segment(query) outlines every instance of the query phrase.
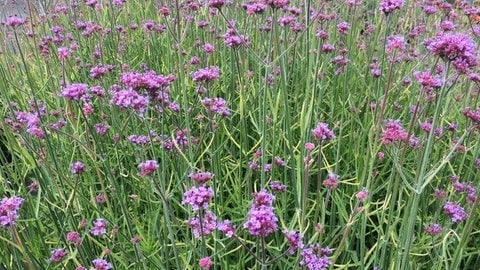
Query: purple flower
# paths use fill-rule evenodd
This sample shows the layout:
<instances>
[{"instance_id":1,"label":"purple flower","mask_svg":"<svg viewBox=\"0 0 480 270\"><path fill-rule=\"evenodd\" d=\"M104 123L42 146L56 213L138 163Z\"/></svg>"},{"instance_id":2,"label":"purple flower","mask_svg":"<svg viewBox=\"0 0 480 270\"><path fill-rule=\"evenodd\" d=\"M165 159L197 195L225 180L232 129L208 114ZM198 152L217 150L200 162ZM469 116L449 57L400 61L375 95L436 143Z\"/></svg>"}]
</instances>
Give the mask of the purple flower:
<instances>
[{"instance_id":1,"label":"purple flower","mask_svg":"<svg viewBox=\"0 0 480 270\"><path fill-rule=\"evenodd\" d=\"M102 136L106 134L110 128L111 127L107 124L99 123L95 124L94 126L96 133Z\"/></svg>"},{"instance_id":2,"label":"purple flower","mask_svg":"<svg viewBox=\"0 0 480 270\"><path fill-rule=\"evenodd\" d=\"M18 218L18 214L17 213L20 208L21 204L23 203L24 199L20 197L14 196L15 197L7 198L3 198L0 203L0 225L6 227L10 226L15 224L16 219Z\"/></svg>"},{"instance_id":3,"label":"purple flower","mask_svg":"<svg viewBox=\"0 0 480 270\"><path fill-rule=\"evenodd\" d=\"M307 247L302 249L301 254L302 258L299 265L304 266L309 270L323 270L328 269L331 263L327 256L332 252L328 247L319 249L318 245L311 246L311 245Z\"/></svg>"},{"instance_id":4,"label":"purple flower","mask_svg":"<svg viewBox=\"0 0 480 270\"><path fill-rule=\"evenodd\" d=\"M198 172L191 172L188 176L190 179L198 183L199 184L203 184L207 182L213 178L214 176L215 175L210 172L196 171Z\"/></svg>"},{"instance_id":5,"label":"purple flower","mask_svg":"<svg viewBox=\"0 0 480 270\"><path fill-rule=\"evenodd\" d=\"M291 255L295 253L297 250L298 249L302 249L304 245L302 241L303 236L304 235L299 232L293 231L294 230L290 231L285 229L282 232L284 235L288 243L289 247L288 251Z\"/></svg>"},{"instance_id":6,"label":"purple flower","mask_svg":"<svg viewBox=\"0 0 480 270\"><path fill-rule=\"evenodd\" d=\"M102 235L106 234L106 229L108 225L108 221L102 218L97 218L93 223L94 226L91 230L90 228L90 233L95 236Z\"/></svg>"},{"instance_id":7,"label":"purple flower","mask_svg":"<svg viewBox=\"0 0 480 270\"><path fill-rule=\"evenodd\" d=\"M127 108L133 109L141 113L145 112L147 108L148 102L149 104L149 99L139 94L133 89L130 88L126 90L121 90L113 93L113 97L110 101L110 104L116 105L124 109L129 109Z\"/></svg>"},{"instance_id":8,"label":"purple flower","mask_svg":"<svg viewBox=\"0 0 480 270\"><path fill-rule=\"evenodd\" d=\"M138 165L138 167L140 170L141 171L137 174L140 176L148 176L154 173L158 168L159 167L157 161L155 160L148 160L144 162L143 162Z\"/></svg>"},{"instance_id":9,"label":"purple flower","mask_svg":"<svg viewBox=\"0 0 480 270\"><path fill-rule=\"evenodd\" d=\"M51 256L48 260L49 263L55 262L59 262L63 260L63 259L67 254L67 252L63 249L62 249L58 248L60 249L55 249L51 251Z\"/></svg>"},{"instance_id":10,"label":"purple flower","mask_svg":"<svg viewBox=\"0 0 480 270\"><path fill-rule=\"evenodd\" d=\"M260 189L262 190L259 192L253 193L252 195L254 198L253 206L270 206L272 205L274 200L275 200L275 196L269 193L264 189Z\"/></svg>"},{"instance_id":11,"label":"purple flower","mask_svg":"<svg viewBox=\"0 0 480 270\"><path fill-rule=\"evenodd\" d=\"M386 15L390 14L392 12L397 9L400 9L404 4L404 0L383 0L380 2L380 6L379 9Z\"/></svg>"},{"instance_id":12,"label":"purple flower","mask_svg":"<svg viewBox=\"0 0 480 270\"><path fill-rule=\"evenodd\" d=\"M59 95L64 97L69 100L74 100L79 101L85 94L88 88L89 87L85 84L77 83L66 86Z\"/></svg>"},{"instance_id":13,"label":"purple flower","mask_svg":"<svg viewBox=\"0 0 480 270\"><path fill-rule=\"evenodd\" d=\"M424 227L424 232L432 236L434 236L442 232L443 230L443 229L440 225L435 223L428 224L430 225Z\"/></svg>"},{"instance_id":14,"label":"purple flower","mask_svg":"<svg viewBox=\"0 0 480 270\"><path fill-rule=\"evenodd\" d=\"M207 4L208 7L211 8L215 8L220 9L225 3L225 1L223 0L209 0Z\"/></svg>"},{"instance_id":15,"label":"purple flower","mask_svg":"<svg viewBox=\"0 0 480 270\"><path fill-rule=\"evenodd\" d=\"M444 212L451 218L452 222L457 223L463 221L467 219L469 215L466 213L462 206L455 202L451 202L449 201L447 202L446 202L443 208L444 208Z\"/></svg>"},{"instance_id":16,"label":"purple flower","mask_svg":"<svg viewBox=\"0 0 480 270\"><path fill-rule=\"evenodd\" d=\"M78 161L71 165L71 173L74 174L80 174L86 172L86 168L84 164L82 162Z\"/></svg>"},{"instance_id":17,"label":"purple flower","mask_svg":"<svg viewBox=\"0 0 480 270\"><path fill-rule=\"evenodd\" d=\"M463 111L463 115L471 120L476 125L480 125L480 109L474 110L473 110L468 107L466 107Z\"/></svg>"},{"instance_id":18,"label":"purple flower","mask_svg":"<svg viewBox=\"0 0 480 270\"><path fill-rule=\"evenodd\" d=\"M203 235L208 235L217 228L217 217L212 213L206 209L205 213L201 219L198 217L190 218L190 219L186 221L186 223L193 231L194 236L197 238L201 237Z\"/></svg>"},{"instance_id":19,"label":"purple flower","mask_svg":"<svg viewBox=\"0 0 480 270\"><path fill-rule=\"evenodd\" d=\"M183 196L182 203L183 205L187 204L192 206L193 210L198 210L201 208L206 209L214 195L213 190L209 187L203 185L198 187L198 188L194 186L189 190L185 192Z\"/></svg>"},{"instance_id":20,"label":"purple flower","mask_svg":"<svg viewBox=\"0 0 480 270\"><path fill-rule=\"evenodd\" d=\"M107 262L107 261L103 259L97 258L92 261L93 266L95 270L108 270L113 268L112 264Z\"/></svg>"},{"instance_id":21,"label":"purple flower","mask_svg":"<svg viewBox=\"0 0 480 270\"><path fill-rule=\"evenodd\" d=\"M337 25L337 31L341 34L346 35L348 32L350 28L350 24L346 22L342 22Z\"/></svg>"},{"instance_id":22,"label":"purple flower","mask_svg":"<svg viewBox=\"0 0 480 270\"><path fill-rule=\"evenodd\" d=\"M269 235L277 230L277 225L278 219L274 212L274 208L270 206L262 205L258 206L252 205L252 206L248 213L248 219L244 224L244 228L248 230L251 235L256 236L260 236L264 237Z\"/></svg>"},{"instance_id":23,"label":"purple flower","mask_svg":"<svg viewBox=\"0 0 480 270\"><path fill-rule=\"evenodd\" d=\"M320 122L319 122L316 127L312 130L312 135L315 140L320 141L328 141L334 139L335 137L334 133L328 128L328 124Z\"/></svg>"},{"instance_id":24,"label":"purple flower","mask_svg":"<svg viewBox=\"0 0 480 270\"><path fill-rule=\"evenodd\" d=\"M336 189L338 185L338 180L340 177L340 176L329 171L327 179L324 180L322 184L327 188L330 189Z\"/></svg>"},{"instance_id":25,"label":"purple flower","mask_svg":"<svg viewBox=\"0 0 480 270\"><path fill-rule=\"evenodd\" d=\"M211 66L211 67L200 69L190 75L192 76L194 82L207 82L220 78L219 69L217 66Z\"/></svg>"},{"instance_id":26,"label":"purple flower","mask_svg":"<svg viewBox=\"0 0 480 270\"><path fill-rule=\"evenodd\" d=\"M204 257L200 259L198 265L199 263L199 265L202 269L203 270L209 270L210 268L213 264L213 263L210 257Z\"/></svg>"},{"instance_id":27,"label":"purple flower","mask_svg":"<svg viewBox=\"0 0 480 270\"><path fill-rule=\"evenodd\" d=\"M72 231L67 233L66 238L67 242L70 242L75 244L75 246L79 246L82 240L80 233L75 231Z\"/></svg>"},{"instance_id":28,"label":"purple flower","mask_svg":"<svg viewBox=\"0 0 480 270\"><path fill-rule=\"evenodd\" d=\"M229 238L231 238L233 235L236 229L237 228L233 225L231 223L229 220L225 220L223 221L218 223L217 226L217 230L221 231L223 233Z\"/></svg>"},{"instance_id":29,"label":"purple flower","mask_svg":"<svg viewBox=\"0 0 480 270\"><path fill-rule=\"evenodd\" d=\"M12 16L8 17L6 22L5 25L11 27L17 27L22 25L26 23L26 19L15 16Z\"/></svg>"},{"instance_id":30,"label":"purple flower","mask_svg":"<svg viewBox=\"0 0 480 270\"><path fill-rule=\"evenodd\" d=\"M287 188L287 186L283 184L282 184L278 181L272 181L269 186L270 186L271 189L275 192L285 192Z\"/></svg>"},{"instance_id":31,"label":"purple flower","mask_svg":"<svg viewBox=\"0 0 480 270\"><path fill-rule=\"evenodd\" d=\"M457 34L449 33L445 33L432 40L426 41L427 49L435 55L440 57L446 60L451 61L455 69L460 73L467 73L471 67L477 66L476 45L473 39L469 36L461 33Z\"/></svg>"},{"instance_id":32,"label":"purple flower","mask_svg":"<svg viewBox=\"0 0 480 270\"><path fill-rule=\"evenodd\" d=\"M278 219L274 212L274 208L271 206L274 200L275 200L275 196L269 193L268 194L264 188L259 192L253 193L254 200L247 215L248 215L248 219L244 224L244 228L248 230L251 235L258 236L267 236L277 230L277 225Z\"/></svg>"},{"instance_id":33,"label":"purple flower","mask_svg":"<svg viewBox=\"0 0 480 270\"><path fill-rule=\"evenodd\" d=\"M279 157L277 156L275 156L274 159L274 164L279 167L284 167L286 166L286 162Z\"/></svg>"},{"instance_id":34,"label":"purple flower","mask_svg":"<svg viewBox=\"0 0 480 270\"><path fill-rule=\"evenodd\" d=\"M150 138L148 136L138 135L130 135L128 138L129 142L139 145L145 145L150 142Z\"/></svg>"},{"instance_id":35,"label":"purple flower","mask_svg":"<svg viewBox=\"0 0 480 270\"><path fill-rule=\"evenodd\" d=\"M223 117L226 117L230 115L230 111L228 107L227 106L226 101L222 98L212 98L214 99L208 98L204 98L203 100L202 98L202 103L210 113L214 113L219 115Z\"/></svg>"},{"instance_id":36,"label":"purple flower","mask_svg":"<svg viewBox=\"0 0 480 270\"><path fill-rule=\"evenodd\" d=\"M401 125L400 121L396 120L391 120L386 123L386 128L383 132L381 136L380 140L383 144L388 145L392 144L395 142L400 141L404 141L408 138L408 133L404 130L402 125Z\"/></svg>"}]
</instances>

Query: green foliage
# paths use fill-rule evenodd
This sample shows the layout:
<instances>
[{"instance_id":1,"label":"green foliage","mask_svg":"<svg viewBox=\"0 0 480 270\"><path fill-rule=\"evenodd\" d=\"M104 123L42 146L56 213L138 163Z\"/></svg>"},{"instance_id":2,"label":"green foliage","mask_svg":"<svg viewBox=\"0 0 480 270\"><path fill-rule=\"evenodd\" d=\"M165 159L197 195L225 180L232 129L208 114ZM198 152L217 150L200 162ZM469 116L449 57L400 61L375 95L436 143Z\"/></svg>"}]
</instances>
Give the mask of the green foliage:
<instances>
[{"instance_id":1,"label":"green foliage","mask_svg":"<svg viewBox=\"0 0 480 270\"><path fill-rule=\"evenodd\" d=\"M240 2L211 9L194 1L173 1L165 14L151 1L130 1L118 6L106 1L98 1L102 9L96 10L80 2L77 7L67 6L64 14L58 6L45 6L46 16L31 16L26 24L16 27L2 25L0 64L1 143L0 192L1 197L19 196L25 198L15 225L0 227L0 269L73 269L78 266L91 267L93 259L104 258L116 269L198 269L199 259L210 256L216 269L303 269L300 252L287 256L288 247L282 229L302 232L305 247L316 244L334 250L328 257L334 269L477 269L480 265L478 215L479 196L468 202L466 192L456 191L450 178L455 175L478 190L480 146L478 138L478 123L461 114L465 108L478 108L478 83L455 71L450 62L429 52L422 42L441 33L438 25L445 17L443 11L427 16L413 2L387 16L378 9L378 0L353 6L337 1L291 1L290 6L300 9L292 24L282 25L276 21L295 12L268 6L263 14L248 15ZM219 231L197 238L186 221L201 214L182 202L184 193L196 184L189 179L189 174L198 171L211 171L215 175L208 184L215 194L208 207L220 222L227 219L238 228L232 238ZM119 107L110 101L118 90L127 88L120 77L128 71L142 73L150 70L159 75L176 77L169 86L161 89L169 100L156 100L148 87L136 90L144 96L150 95L149 106L144 112ZM277 193L273 204L278 220L278 231L266 237L253 237L244 226L253 199L252 194L270 186L273 181L287 185L287 191ZM106 93L81 100L70 99L60 95L65 86L76 83L102 87ZM390 119L401 121L409 139L418 138L418 147L406 140L386 144L383 137ZM460 202L470 217L462 222L453 222L443 209L447 201ZM442 85L428 91L415 79L415 73L429 71L441 77ZM231 115L223 117L202 104L205 97L225 99ZM200 68L219 66L220 78L198 84L192 77ZM312 132L319 122L327 123L336 136L331 140L316 140ZM456 32L468 33L477 41L468 17L461 15L455 20ZM404 35L405 48L391 52L387 49L388 36ZM36 126L44 136L33 135L19 111L39 117ZM249 38L237 47L227 47L224 37L234 26L233 35ZM105 235L95 236L90 231L98 217L108 222ZM139 165L147 160L156 160L159 168L152 174L142 175ZM69 253L61 262L48 262L52 249L63 248ZM339 174L338 187L329 190L323 182L332 173ZM433 237L423 230L432 223L439 223L444 230ZM82 242L77 246L65 237L71 231L80 231ZM112 66L105 75L93 78L91 68ZM72 163L82 161L87 169L84 173L72 174ZM143 145L131 143L130 135L146 136L149 142ZM337 31L337 24L346 21L351 27L345 35ZM96 132L97 124L108 124L109 129L104 136ZM274 157L283 158L287 166L275 166ZM422 24L426 28L415 36L410 31ZM203 47L206 42L214 46L214 51L208 54ZM431 132L422 131L421 123L431 123ZM72 54L63 59L59 48L65 48ZM366 199L356 197L363 188L369 193ZM444 196L433 196L437 188L445 191ZM305 143L315 143L313 150L306 150ZM260 169L252 170L249 162L256 162ZM443 134L435 136L434 128L442 128ZM334 46L333 52L326 52L324 45ZM455 131L448 131L447 125L457 124ZM198 93L200 86L209 90L206 94ZM329 38L317 37L323 29ZM58 128L52 125L64 121L65 125ZM210 24L203 27L197 25L204 20ZM344 66L337 63L348 58Z\"/></svg>"}]
</instances>

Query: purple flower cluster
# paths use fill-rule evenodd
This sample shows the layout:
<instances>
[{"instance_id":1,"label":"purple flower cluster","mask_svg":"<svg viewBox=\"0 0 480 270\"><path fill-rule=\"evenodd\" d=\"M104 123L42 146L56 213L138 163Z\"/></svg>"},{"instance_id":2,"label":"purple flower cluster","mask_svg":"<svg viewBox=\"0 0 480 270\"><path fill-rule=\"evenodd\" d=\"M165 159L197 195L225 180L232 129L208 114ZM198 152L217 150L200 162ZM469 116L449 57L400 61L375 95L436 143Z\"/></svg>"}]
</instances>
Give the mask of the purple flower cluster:
<instances>
[{"instance_id":1,"label":"purple flower cluster","mask_svg":"<svg viewBox=\"0 0 480 270\"><path fill-rule=\"evenodd\" d=\"M196 171L198 172L191 172L188 176L189 178L199 184L203 184L207 182L213 178L214 176L214 174L210 172Z\"/></svg>"},{"instance_id":2,"label":"purple flower cluster","mask_svg":"<svg viewBox=\"0 0 480 270\"><path fill-rule=\"evenodd\" d=\"M404 129L402 125L399 120L391 120L386 123L386 128L383 132L381 136L380 140L383 144L388 145L398 142L406 141L408 137L408 134Z\"/></svg>"},{"instance_id":3,"label":"purple flower cluster","mask_svg":"<svg viewBox=\"0 0 480 270\"><path fill-rule=\"evenodd\" d=\"M45 133L40 126L41 122L39 113L35 112L15 112L15 116L19 123L25 125L29 134L35 136L39 138L45 138Z\"/></svg>"},{"instance_id":4,"label":"purple flower cluster","mask_svg":"<svg viewBox=\"0 0 480 270\"><path fill-rule=\"evenodd\" d=\"M19 210L22 203L23 203L24 199L20 197L14 196L15 197L7 198L3 198L0 203L0 225L4 227L8 227L14 225L18 217L18 210Z\"/></svg>"},{"instance_id":5,"label":"purple flower cluster","mask_svg":"<svg viewBox=\"0 0 480 270\"><path fill-rule=\"evenodd\" d=\"M60 96L62 96L69 100L73 100L78 101L82 99L82 98L86 93L88 89L88 85L80 83L73 83L75 84L68 85L61 90Z\"/></svg>"},{"instance_id":6,"label":"purple flower cluster","mask_svg":"<svg viewBox=\"0 0 480 270\"><path fill-rule=\"evenodd\" d=\"M94 259L92 262L93 265L95 270L108 270L113 268L112 264L108 262L104 259L96 258L98 259Z\"/></svg>"},{"instance_id":7,"label":"purple flower cluster","mask_svg":"<svg viewBox=\"0 0 480 270\"><path fill-rule=\"evenodd\" d=\"M337 188L338 184L338 179L339 181L340 176L334 173L330 172L329 171L328 176L322 183L327 189L332 189L332 190Z\"/></svg>"},{"instance_id":8,"label":"purple flower cluster","mask_svg":"<svg viewBox=\"0 0 480 270\"><path fill-rule=\"evenodd\" d=\"M135 144L140 145L145 145L149 143L150 142L150 138L148 136L140 135L131 135L128 137L128 141Z\"/></svg>"},{"instance_id":9,"label":"purple flower cluster","mask_svg":"<svg viewBox=\"0 0 480 270\"><path fill-rule=\"evenodd\" d=\"M273 209L272 204L275 198L274 195L268 193L263 188L261 191L253 194L254 200L247 215L248 215L248 219L244 224L244 228L248 230L251 235L264 237L269 235L277 230L277 225L278 219L274 212L274 207Z\"/></svg>"},{"instance_id":10,"label":"purple flower cluster","mask_svg":"<svg viewBox=\"0 0 480 270\"><path fill-rule=\"evenodd\" d=\"M66 249L62 249L58 248L60 249L55 249L51 251L51 256L48 260L49 263L60 262L62 261L64 257L68 254L65 250Z\"/></svg>"},{"instance_id":11,"label":"purple flower cluster","mask_svg":"<svg viewBox=\"0 0 480 270\"><path fill-rule=\"evenodd\" d=\"M312 130L312 135L314 140L321 141L328 141L334 139L335 137L334 133L328 128L328 124L320 122L319 122L315 128L313 129Z\"/></svg>"},{"instance_id":12,"label":"purple flower cluster","mask_svg":"<svg viewBox=\"0 0 480 270\"><path fill-rule=\"evenodd\" d=\"M210 202L213 197L213 191L210 187L203 185L202 185L197 188L198 187L194 186L189 190L185 192L183 196L182 203L184 205L186 204L191 205L193 210L199 210L200 208L207 209Z\"/></svg>"},{"instance_id":13,"label":"purple flower cluster","mask_svg":"<svg viewBox=\"0 0 480 270\"><path fill-rule=\"evenodd\" d=\"M299 265L304 266L309 270L323 270L328 269L331 263L327 255L331 254L331 250L327 247L321 248L317 245L312 245L314 246L309 246L301 250L301 255L302 258Z\"/></svg>"},{"instance_id":14,"label":"purple flower cluster","mask_svg":"<svg viewBox=\"0 0 480 270\"><path fill-rule=\"evenodd\" d=\"M217 79L220 77L219 68L216 66L211 66L211 67L199 69L191 74L193 81L198 83L205 82L209 82L213 80Z\"/></svg>"},{"instance_id":15,"label":"purple flower cluster","mask_svg":"<svg viewBox=\"0 0 480 270\"><path fill-rule=\"evenodd\" d=\"M212 232L217 228L217 217L211 212L212 211L206 210L202 217L203 218L196 217L190 218L190 219L186 221L186 223L193 231L194 236L197 238L201 237L203 235L208 235Z\"/></svg>"},{"instance_id":16,"label":"purple flower cluster","mask_svg":"<svg viewBox=\"0 0 480 270\"><path fill-rule=\"evenodd\" d=\"M146 110L149 102L149 98L141 95L138 92L131 88L112 92L113 96L111 100L110 99L110 104L118 106L123 109L132 109L137 111L140 113L144 113Z\"/></svg>"},{"instance_id":17,"label":"purple flower cluster","mask_svg":"<svg viewBox=\"0 0 480 270\"><path fill-rule=\"evenodd\" d=\"M480 125L480 109L474 110L473 110L468 107L463 110L463 115L471 120L476 125Z\"/></svg>"},{"instance_id":18,"label":"purple flower cluster","mask_svg":"<svg viewBox=\"0 0 480 270\"><path fill-rule=\"evenodd\" d=\"M442 58L447 61L451 61L455 69L460 73L466 73L473 67L477 66L476 45L474 41L470 36L463 34L444 33L438 36L434 39L426 42L428 50L434 54Z\"/></svg>"},{"instance_id":19,"label":"purple flower cluster","mask_svg":"<svg viewBox=\"0 0 480 270\"><path fill-rule=\"evenodd\" d=\"M443 231L443 229L440 225L435 223L432 223L427 226L424 227L424 232L425 232L430 235L433 236L437 235Z\"/></svg>"},{"instance_id":20,"label":"purple flower cluster","mask_svg":"<svg viewBox=\"0 0 480 270\"><path fill-rule=\"evenodd\" d=\"M9 17L8 17L6 22L5 25L11 27L15 28L16 27L23 25L26 23L26 19L15 16L11 16Z\"/></svg>"},{"instance_id":21,"label":"purple flower cluster","mask_svg":"<svg viewBox=\"0 0 480 270\"><path fill-rule=\"evenodd\" d=\"M380 2L380 6L379 9L386 15L390 14L392 12L397 9L400 9L404 4L404 0L383 0Z\"/></svg>"},{"instance_id":22,"label":"purple flower cluster","mask_svg":"<svg viewBox=\"0 0 480 270\"><path fill-rule=\"evenodd\" d=\"M150 90L154 90L163 89L167 87L175 80L175 76L171 74L166 76L156 74L156 72L152 70L143 73L139 72L125 72L120 74L120 82L128 88L132 88L136 90L145 89Z\"/></svg>"},{"instance_id":23,"label":"purple flower cluster","mask_svg":"<svg viewBox=\"0 0 480 270\"><path fill-rule=\"evenodd\" d=\"M445 213L451 218L452 222L457 223L458 223L467 219L469 215L465 211L463 207L459 204L455 202L453 202L447 201L449 202L446 202L443 208Z\"/></svg>"},{"instance_id":24,"label":"purple flower cluster","mask_svg":"<svg viewBox=\"0 0 480 270\"><path fill-rule=\"evenodd\" d=\"M76 162L74 162L71 166L71 173L74 174L81 174L85 172L86 172L86 168L84 164L82 162L78 161Z\"/></svg>"},{"instance_id":25,"label":"purple flower cluster","mask_svg":"<svg viewBox=\"0 0 480 270\"><path fill-rule=\"evenodd\" d=\"M298 249L302 249L304 246L302 239L303 238L303 234L300 233L292 230L290 231L285 229L285 230L282 231L288 243L289 247L288 251L290 255L293 255Z\"/></svg>"},{"instance_id":26,"label":"purple flower cluster","mask_svg":"<svg viewBox=\"0 0 480 270\"><path fill-rule=\"evenodd\" d=\"M158 168L159 167L157 161L155 160L148 160L144 162L143 162L138 165L138 167L140 170L141 171L137 174L140 176L148 176L154 173Z\"/></svg>"},{"instance_id":27,"label":"purple flower cluster","mask_svg":"<svg viewBox=\"0 0 480 270\"><path fill-rule=\"evenodd\" d=\"M94 221L93 222L93 227L94 228L90 229L90 233L95 236L102 235L106 234L106 229L108 225L108 221L102 218L98 218Z\"/></svg>"},{"instance_id":28,"label":"purple flower cluster","mask_svg":"<svg viewBox=\"0 0 480 270\"><path fill-rule=\"evenodd\" d=\"M214 99L208 98L204 98L203 100L202 98L202 103L210 113L217 114L223 117L226 117L230 115L230 111L228 107L227 106L226 101L222 98L212 98Z\"/></svg>"}]
</instances>

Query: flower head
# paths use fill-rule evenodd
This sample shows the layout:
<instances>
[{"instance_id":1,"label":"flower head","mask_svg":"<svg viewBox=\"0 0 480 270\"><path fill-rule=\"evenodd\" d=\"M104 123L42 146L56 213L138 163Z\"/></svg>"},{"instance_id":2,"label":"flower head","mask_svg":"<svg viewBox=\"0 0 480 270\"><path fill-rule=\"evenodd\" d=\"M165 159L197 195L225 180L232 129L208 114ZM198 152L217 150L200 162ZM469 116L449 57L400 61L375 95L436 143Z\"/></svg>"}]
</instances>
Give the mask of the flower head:
<instances>
[{"instance_id":1,"label":"flower head","mask_svg":"<svg viewBox=\"0 0 480 270\"><path fill-rule=\"evenodd\" d=\"M328 128L328 124L320 122L319 122L316 127L312 130L312 135L315 140L320 141L328 141L334 139L335 137L334 133Z\"/></svg>"},{"instance_id":2,"label":"flower head","mask_svg":"<svg viewBox=\"0 0 480 270\"><path fill-rule=\"evenodd\" d=\"M198 265L199 263L199 265L203 270L207 270L211 268L210 267L214 264L213 263L210 257L205 257L200 259Z\"/></svg>"},{"instance_id":3,"label":"flower head","mask_svg":"<svg viewBox=\"0 0 480 270\"><path fill-rule=\"evenodd\" d=\"M137 174L140 176L148 176L154 173L158 168L159 167L157 161L155 160L148 160L144 162L143 162L138 165L138 167L140 170L141 171Z\"/></svg>"},{"instance_id":4,"label":"flower head","mask_svg":"<svg viewBox=\"0 0 480 270\"><path fill-rule=\"evenodd\" d=\"M390 14L392 12L397 9L400 9L404 4L404 0L383 0L380 2L380 6L379 9L386 15Z\"/></svg>"},{"instance_id":5,"label":"flower head","mask_svg":"<svg viewBox=\"0 0 480 270\"><path fill-rule=\"evenodd\" d=\"M100 218L97 218L93 223L94 226L91 230L90 228L90 233L95 236L102 235L106 234L106 229L108 225L108 221L104 219Z\"/></svg>"},{"instance_id":6,"label":"flower head","mask_svg":"<svg viewBox=\"0 0 480 270\"><path fill-rule=\"evenodd\" d=\"M98 259L94 259L92 262L93 265L95 270L108 270L113 268L112 264L108 262L104 259L96 258Z\"/></svg>"},{"instance_id":7,"label":"flower head","mask_svg":"<svg viewBox=\"0 0 480 270\"><path fill-rule=\"evenodd\" d=\"M451 218L452 222L457 223L465 220L469 217L468 213L466 213L462 206L455 202L451 202L449 201L445 203L444 208L444 212Z\"/></svg>"},{"instance_id":8,"label":"flower head","mask_svg":"<svg viewBox=\"0 0 480 270\"><path fill-rule=\"evenodd\" d=\"M23 198L14 196L15 197L7 198L3 198L0 203L0 225L6 227L10 226L15 224L16 219L18 218L18 214L17 213L20 208L20 207L24 200Z\"/></svg>"},{"instance_id":9,"label":"flower head","mask_svg":"<svg viewBox=\"0 0 480 270\"><path fill-rule=\"evenodd\" d=\"M64 250L66 249L62 249L58 248L60 249L55 249L51 251L51 256L48 260L49 263L55 262L59 262L63 260L63 259L68 253Z\"/></svg>"},{"instance_id":10,"label":"flower head","mask_svg":"<svg viewBox=\"0 0 480 270\"><path fill-rule=\"evenodd\" d=\"M182 204L186 204L191 205L193 210L198 210L201 208L206 209L208 206L214 194L212 188L203 185L199 187L194 186L189 190L185 192L182 200Z\"/></svg>"}]
</instances>

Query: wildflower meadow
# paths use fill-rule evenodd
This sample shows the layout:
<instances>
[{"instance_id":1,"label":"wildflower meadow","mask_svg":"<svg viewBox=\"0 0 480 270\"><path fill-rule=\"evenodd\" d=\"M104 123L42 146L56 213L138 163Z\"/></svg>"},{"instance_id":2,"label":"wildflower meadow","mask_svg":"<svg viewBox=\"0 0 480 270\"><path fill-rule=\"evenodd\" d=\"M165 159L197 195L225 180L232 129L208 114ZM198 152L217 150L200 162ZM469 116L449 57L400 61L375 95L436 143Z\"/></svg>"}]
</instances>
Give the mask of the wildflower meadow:
<instances>
[{"instance_id":1,"label":"wildflower meadow","mask_svg":"<svg viewBox=\"0 0 480 270\"><path fill-rule=\"evenodd\" d=\"M61 269L89 270L126 269L337 269L402 270L415 269L480 270L480 103L480 5L478 1L411 0L301 0L62 0L58 1L28 0L28 12L0 19L0 269L12 270Z\"/></svg>"}]
</instances>

